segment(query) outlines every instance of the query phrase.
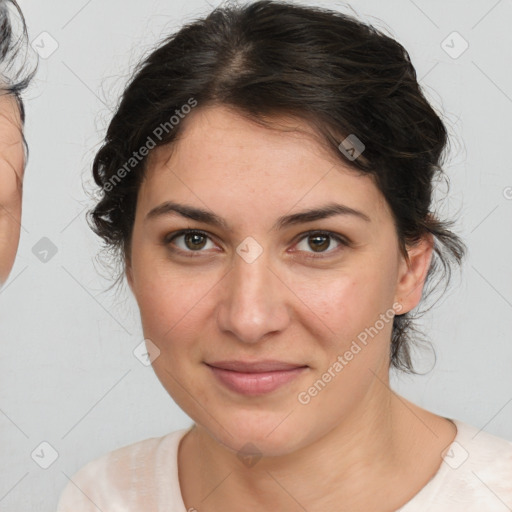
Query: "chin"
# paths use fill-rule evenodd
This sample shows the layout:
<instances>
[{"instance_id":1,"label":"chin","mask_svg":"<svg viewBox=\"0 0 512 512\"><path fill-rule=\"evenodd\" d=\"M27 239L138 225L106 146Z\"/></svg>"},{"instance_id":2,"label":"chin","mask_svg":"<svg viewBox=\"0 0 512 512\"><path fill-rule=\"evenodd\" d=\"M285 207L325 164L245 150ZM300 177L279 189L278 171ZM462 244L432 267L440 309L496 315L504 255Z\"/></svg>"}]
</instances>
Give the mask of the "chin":
<instances>
[{"instance_id":1,"label":"chin","mask_svg":"<svg viewBox=\"0 0 512 512\"><path fill-rule=\"evenodd\" d=\"M246 450L250 451L252 446L260 454L264 456L278 456L288 454L298 449L306 442L307 426L295 419L291 419L292 415L283 421L286 416L282 414L277 415L271 414L267 411L261 411L261 417L252 417L248 412L246 418L242 412L236 413L236 417L223 420L221 416L217 417L219 423L212 421L203 427L216 441L237 454Z\"/></svg>"}]
</instances>

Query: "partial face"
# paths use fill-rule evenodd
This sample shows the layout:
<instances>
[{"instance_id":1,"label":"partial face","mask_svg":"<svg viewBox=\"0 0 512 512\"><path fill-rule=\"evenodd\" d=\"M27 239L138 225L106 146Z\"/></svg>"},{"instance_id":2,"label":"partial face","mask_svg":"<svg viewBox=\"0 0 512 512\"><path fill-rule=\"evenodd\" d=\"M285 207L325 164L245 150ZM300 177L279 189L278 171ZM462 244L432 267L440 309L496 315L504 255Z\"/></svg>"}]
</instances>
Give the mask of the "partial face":
<instances>
[{"instance_id":1,"label":"partial face","mask_svg":"<svg viewBox=\"0 0 512 512\"><path fill-rule=\"evenodd\" d=\"M329 155L310 134L261 127L222 107L211 107L191 113L183 135L171 151L162 147L154 151L146 179L139 192L128 279L140 309L144 335L161 351L152 366L168 393L190 417L223 444L235 450L252 441L264 454L285 454L314 442L348 417L376 390L374 373L387 376L393 312L405 313L419 300L406 266L400 255L393 220L385 200L368 176L359 176ZM262 362L268 359L286 363L297 369L263 374L214 369L210 365L224 361ZM308 210L323 209L328 205L339 205L336 215L296 216ZM288 120L288 127L309 128L301 122ZM325 384L311 390L319 379Z\"/></svg>"},{"instance_id":2,"label":"partial face","mask_svg":"<svg viewBox=\"0 0 512 512\"><path fill-rule=\"evenodd\" d=\"M2 94L0 98L0 286L4 284L8 277L13 265L19 241L21 221L22 184L24 168L24 156L21 117L16 99L12 95Z\"/></svg>"}]
</instances>

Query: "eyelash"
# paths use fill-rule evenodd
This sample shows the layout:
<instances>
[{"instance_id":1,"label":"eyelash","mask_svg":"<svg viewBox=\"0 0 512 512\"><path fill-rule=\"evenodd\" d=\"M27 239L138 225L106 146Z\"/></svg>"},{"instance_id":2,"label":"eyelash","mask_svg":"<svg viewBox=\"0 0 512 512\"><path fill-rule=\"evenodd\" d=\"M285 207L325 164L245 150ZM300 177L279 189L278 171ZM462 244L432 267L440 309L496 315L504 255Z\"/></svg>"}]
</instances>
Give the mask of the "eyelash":
<instances>
[{"instance_id":1,"label":"eyelash","mask_svg":"<svg viewBox=\"0 0 512 512\"><path fill-rule=\"evenodd\" d=\"M350 242L336 233L326 231L316 230L303 233L296 243L297 244L311 236L323 236L328 237L340 243L341 248L350 246ZM204 231L192 229L186 229L165 236L163 242L165 246L169 246L178 237L189 234L198 234L211 240L210 235ZM329 257L331 253L335 253L339 251L340 247L321 253L306 253L305 259L317 259ZM193 251L184 251L180 249L172 248L171 250L186 257L200 257L203 250ZM322 256L325 254L329 256Z\"/></svg>"}]
</instances>

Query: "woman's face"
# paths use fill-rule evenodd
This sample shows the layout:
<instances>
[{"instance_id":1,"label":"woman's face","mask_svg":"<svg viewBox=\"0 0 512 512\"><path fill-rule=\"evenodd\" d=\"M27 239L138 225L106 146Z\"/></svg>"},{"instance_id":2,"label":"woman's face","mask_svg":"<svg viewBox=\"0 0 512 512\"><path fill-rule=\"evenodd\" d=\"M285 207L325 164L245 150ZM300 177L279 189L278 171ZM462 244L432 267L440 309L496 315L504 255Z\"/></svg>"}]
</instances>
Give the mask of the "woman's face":
<instances>
[{"instance_id":1,"label":"woman's face","mask_svg":"<svg viewBox=\"0 0 512 512\"><path fill-rule=\"evenodd\" d=\"M0 286L4 284L8 277L13 265L19 241L21 216L22 183L24 167L24 157L21 116L16 98L10 94L0 94L0 101Z\"/></svg>"},{"instance_id":2,"label":"woman's face","mask_svg":"<svg viewBox=\"0 0 512 512\"><path fill-rule=\"evenodd\" d=\"M186 120L186 129L172 150L163 146L153 151L147 175L139 191L127 277L140 309L145 338L151 341L154 371L170 395L190 417L223 444L235 450L251 441L262 453L278 455L306 446L368 407L379 407L379 395L384 387L375 376L387 382L393 312L406 313L418 303L431 252L420 247L411 252L411 267L401 257L390 209L370 177L357 175L331 156L309 133L273 130L256 125L222 106L197 109ZM260 362L266 360L279 361L302 369L265 375L212 369L209 365L223 361ZM319 209L338 203L341 213L291 220L300 212ZM205 210L209 215L187 217L176 212L175 207ZM290 128L309 129L303 122L281 119ZM187 235L178 234L182 229L201 232ZM284 382L274 389L268 384L280 379Z\"/></svg>"}]
</instances>

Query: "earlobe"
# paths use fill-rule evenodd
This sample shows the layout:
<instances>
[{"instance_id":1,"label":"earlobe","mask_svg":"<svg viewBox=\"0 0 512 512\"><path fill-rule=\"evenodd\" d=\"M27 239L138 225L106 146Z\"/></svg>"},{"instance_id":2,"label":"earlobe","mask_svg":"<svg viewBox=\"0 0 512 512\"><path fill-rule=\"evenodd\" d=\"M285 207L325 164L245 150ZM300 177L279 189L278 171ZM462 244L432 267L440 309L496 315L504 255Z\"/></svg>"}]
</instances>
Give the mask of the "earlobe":
<instances>
[{"instance_id":1,"label":"earlobe","mask_svg":"<svg viewBox=\"0 0 512 512\"><path fill-rule=\"evenodd\" d=\"M408 256L408 261L403 257L395 298L403 306L403 313L410 311L418 305L421 299L424 286L433 255L434 239L433 234L429 233L422 237L420 241L416 244L407 248Z\"/></svg>"}]
</instances>

